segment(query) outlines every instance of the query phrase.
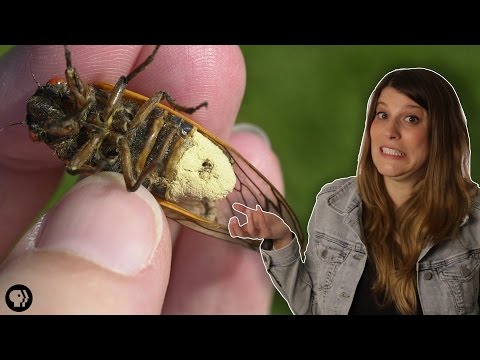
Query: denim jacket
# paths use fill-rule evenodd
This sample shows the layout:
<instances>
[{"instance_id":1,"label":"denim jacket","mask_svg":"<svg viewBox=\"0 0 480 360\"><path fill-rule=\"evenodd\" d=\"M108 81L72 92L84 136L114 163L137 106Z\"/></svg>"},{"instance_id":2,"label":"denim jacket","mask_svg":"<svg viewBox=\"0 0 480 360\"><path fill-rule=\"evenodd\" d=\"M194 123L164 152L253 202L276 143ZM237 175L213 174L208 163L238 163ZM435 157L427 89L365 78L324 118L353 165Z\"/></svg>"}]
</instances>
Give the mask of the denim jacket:
<instances>
[{"instance_id":1,"label":"denim jacket","mask_svg":"<svg viewBox=\"0 0 480 360\"><path fill-rule=\"evenodd\" d=\"M306 252L305 263L301 260L298 242L294 241L289 245L279 250L261 250L262 258L268 273L276 288L287 301L293 314L348 314L356 288L365 266L367 254L363 239L361 216L362 206L355 177L336 180L324 186L318 195L308 226L309 243ZM423 314L479 314L480 260L480 195L476 200L470 212L461 225L459 237L435 246L430 245L422 250L416 265L419 296Z\"/></svg>"}]
</instances>

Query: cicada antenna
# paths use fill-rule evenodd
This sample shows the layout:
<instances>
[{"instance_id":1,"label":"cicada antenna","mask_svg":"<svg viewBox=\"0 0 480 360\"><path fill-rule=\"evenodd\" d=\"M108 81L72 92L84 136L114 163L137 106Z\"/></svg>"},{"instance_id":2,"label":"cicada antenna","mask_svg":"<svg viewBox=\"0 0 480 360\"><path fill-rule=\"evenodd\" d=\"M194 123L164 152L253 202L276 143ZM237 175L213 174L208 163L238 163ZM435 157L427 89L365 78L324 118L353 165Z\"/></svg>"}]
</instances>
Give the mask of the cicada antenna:
<instances>
[{"instance_id":1,"label":"cicada antenna","mask_svg":"<svg viewBox=\"0 0 480 360\"><path fill-rule=\"evenodd\" d=\"M19 122L8 125L2 128L0 128L0 133L4 131L7 128L12 126L25 124L25 122L23 121L21 122Z\"/></svg>"},{"instance_id":2,"label":"cicada antenna","mask_svg":"<svg viewBox=\"0 0 480 360\"><path fill-rule=\"evenodd\" d=\"M33 55L34 54L30 53L30 68L31 74L33 78L37 85L37 87L41 87L41 85L37 80L33 72L32 65L32 59Z\"/></svg>"}]
</instances>

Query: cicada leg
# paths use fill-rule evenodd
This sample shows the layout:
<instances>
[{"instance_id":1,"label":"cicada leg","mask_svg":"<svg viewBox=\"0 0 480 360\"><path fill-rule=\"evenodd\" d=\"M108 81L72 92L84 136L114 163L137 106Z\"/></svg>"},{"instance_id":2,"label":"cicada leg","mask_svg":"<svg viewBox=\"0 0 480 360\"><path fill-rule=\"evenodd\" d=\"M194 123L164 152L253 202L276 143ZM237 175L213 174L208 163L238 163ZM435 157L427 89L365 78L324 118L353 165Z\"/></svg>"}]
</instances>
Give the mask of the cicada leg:
<instances>
[{"instance_id":1,"label":"cicada leg","mask_svg":"<svg viewBox=\"0 0 480 360\"><path fill-rule=\"evenodd\" d=\"M131 183L134 192L153 169L158 166L152 163L150 167L144 170L144 165L156 142L159 133L164 123L166 113L164 112L161 116L155 119L150 127L148 135L142 150L137 159L135 166L135 174L140 176L138 180L137 180L135 185ZM128 130L130 131L136 128L144 122L158 103L165 99L173 101L166 92L160 91L143 103L128 126ZM120 146L126 154L125 155L130 159L129 162L131 162L131 157L129 147L126 141L122 140L122 144ZM205 102L195 107L188 108L174 104L187 112L192 113L202 106L206 106L207 102ZM168 146L165 145L159 153L162 159ZM128 170L129 173L133 174L133 170ZM168 144L169 140L165 143ZM127 161L124 165L127 165Z\"/></svg>"},{"instance_id":2,"label":"cicada leg","mask_svg":"<svg viewBox=\"0 0 480 360\"><path fill-rule=\"evenodd\" d=\"M192 114L197 110L202 107L206 107L208 106L208 102L203 102L200 104L194 107L185 107L180 105L175 102L167 92L162 92L160 93L164 95L163 96L172 107L176 110L178 110L185 113Z\"/></svg>"},{"instance_id":3,"label":"cicada leg","mask_svg":"<svg viewBox=\"0 0 480 360\"><path fill-rule=\"evenodd\" d=\"M113 119L112 118L114 111L121 103L122 97L125 90L129 82L133 78L146 68L153 60L156 53L158 50L159 46L160 45L156 46L151 55L150 55L136 68L132 72L126 76L121 76L115 85L107 101L104 109L101 118L109 128Z\"/></svg>"},{"instance_id":4,"label":"cicada leg","mask_svg":"<svg viewBox=\"0 0 480 360\"><path fill-rule=\"evenodd\" d=\"M164 111L160 116L154 119L149 129L149 132L142 150L137 159L135 166L133 166L131 152L129 144L125 136L113 132L108 135L117 145L118 150L121 156L122 171L127 189L130 191L135 191L140 185L148 174L139 178L137 177L141 174L147 159L154 146L159 133L164 123L166 114ZM163 93L158 93L145 102L144 102L130 123L129 123L127 131L130 131L134 129L144 122L160 100L162 99Z\"/></svg>"},{"instance_id":5,"label":"cicada leg","mask_svg":"<svg viewBox=\"0 0 480 360\"><path fill-rule=\"evenodd\" d=\"M97 173L101 171L102 169L97 166L93 166L85 164L74 170L71 170L71 169L67 167L67 172L72 175L76 175L80 174L87 175L92 175Z\"/></svg>"},{"instance_id":6,"label":"cicada leg","mask_svg":"<svg viewBox=\"0 0 480 360\"><path fill-rule=\"evenodd\" d=\"M146 152L153 147L157 136L162 126L164 119L163 115L155 119L149 131L149 138L138 160L137 165L133 167L131 151L126 137L117 133L110 134L110 136L114 138L117 144L118 150L121 156L122 171L126 184L127 190L132 192L137 190L146 178L152 171L157 170L162 171L161 167L167 151L173 139L179 133L176 131L171 131L167 137L159 152L158 156L145 168L144 165L149 152ZM145 159L141 159L141 156L145 154ZM142 166L138 167L140 163Z\"/></svg>"},{"instance_id":7,"label":"cicada leg","mask_svg":"<svg viewBox=\"0 0 480 360\"><path fill-rule=\"evenodd\" d=\"M71 160L67 162L66 167L67 171L73 174L81 172L96 172L101 171L101 167L93 167L85 164L91 157L94 152L102 142L106 135L105 131L94 134L80 149Z\"/></svg>"},{"instance_id":8,"label":"cicada leg","mask_svg":"<svg viewBox=\"0 0 480 360\"><path fill-rule=\"evenodd\" d=\"M145 164L148 157L154 146L159 133L164 123L166 113L164 111L162 115L154 120L149 130L149 134L141 152L138 157L136 164L135 163L136 174L140 174ZM141 106L130 123L128 129L130 131L136 128L143 123L155 107L165 96L166 92L159 92L145 102Z\"/></svg>"},{"instance_id":9,"label":"cicada leg","mask_svg":"<svg viewBox=\"0 0 480 360\"><path fill-rule=\"evenodd\" d=\"M74 96L76 101L77 107L81 109L88 105L93 94L90 87L85 85L80 78L76 69L72 66L71 55L70 50L68 46L64 46L65 51L65 55L67 66L65 73L66 81L69 89Z\"/></svg>"}]
</instances>

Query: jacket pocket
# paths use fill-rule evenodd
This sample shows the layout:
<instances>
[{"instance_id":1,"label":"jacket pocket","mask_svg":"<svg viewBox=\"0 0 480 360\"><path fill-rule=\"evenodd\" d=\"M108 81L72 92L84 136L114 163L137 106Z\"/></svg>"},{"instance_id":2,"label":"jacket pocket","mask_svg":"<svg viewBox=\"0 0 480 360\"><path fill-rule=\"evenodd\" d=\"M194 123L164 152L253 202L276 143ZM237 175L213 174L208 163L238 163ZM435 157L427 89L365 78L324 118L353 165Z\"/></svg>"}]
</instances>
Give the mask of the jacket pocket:
<instances>
[{"instance_id":1,"label":"jacket pocket","mask_svg":"<svg viewBox=\"0 0 480 360\"><path fill-rule=\"evenodd\" d=\"M346 260L352 249L352 245L344 241L335 238L320 232L315 232L315 262L314 266L317 267L316 276L317 274L317 288L320 290L326 290L331 288L338 270L341 265Z\"/></svg>"},{"instance_id":2,"label":"jacket pocket","mask_svg":"<svg viewBox=\"0 0 480 360\"><path fill-rule=\"evenodd\" d=\"M440 279L447 284L450 294L453 297L456 308L458 314L478 313L478 306L480 279L480 250L475 250L444 260L448 263L439 269Z\"/></svg>"}]
</instances>

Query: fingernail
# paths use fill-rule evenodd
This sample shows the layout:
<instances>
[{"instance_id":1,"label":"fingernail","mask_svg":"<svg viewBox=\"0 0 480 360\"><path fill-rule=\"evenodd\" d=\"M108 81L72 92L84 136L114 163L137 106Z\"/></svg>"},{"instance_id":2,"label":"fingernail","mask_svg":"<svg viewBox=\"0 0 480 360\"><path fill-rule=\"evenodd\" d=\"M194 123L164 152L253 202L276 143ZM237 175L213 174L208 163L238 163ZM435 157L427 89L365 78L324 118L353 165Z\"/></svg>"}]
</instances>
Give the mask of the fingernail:
<instances>
[{"instance_id":1,"label":"fingernail","mask_svg":"<svg viewBox=\"0 0 480 360\"><path fill-rule=\"evenodd\" d=\"M163 231L163 221L161 211L153 196L143 187L134 192L127 191L121 175L113 173L101 173L86 178L76 185L46 217L35 243L35 249L66 252L84 258L112 271L130 275L138 272L147 266L161 238Z\"/></svg>"},{"instance_id":2,"label":"fingernail","mask_svg":"<svg viewBox=\"0 0 480 360\"><path fill-rule=\"evenodd\" d=\"M258 126L250 123L239 123L234 125L232 131L235 132L249 132L254 134L258 136L264 140L268 145L270 147L271 147L271 143L269 138L265 131Z\"/></svg>"}]
</instances>

